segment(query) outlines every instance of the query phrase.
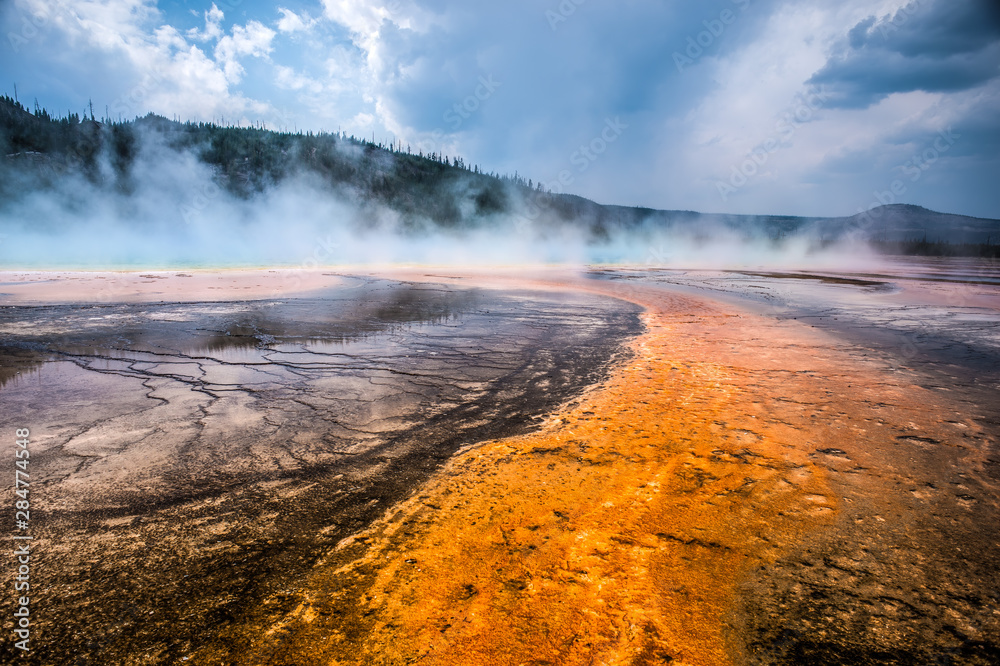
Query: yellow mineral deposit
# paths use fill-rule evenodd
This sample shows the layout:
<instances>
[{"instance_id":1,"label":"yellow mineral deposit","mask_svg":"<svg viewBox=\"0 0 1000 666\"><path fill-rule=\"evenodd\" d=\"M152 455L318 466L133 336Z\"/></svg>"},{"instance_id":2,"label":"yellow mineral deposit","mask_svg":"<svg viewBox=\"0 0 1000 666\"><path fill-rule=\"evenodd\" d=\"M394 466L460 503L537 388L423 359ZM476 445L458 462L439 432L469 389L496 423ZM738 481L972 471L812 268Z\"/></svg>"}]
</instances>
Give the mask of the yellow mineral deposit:
<instances>
[{"instance_id":1,"label":"yellow mineral deposit","mask_svg":"<svg viewBox=\"0 0 1000 666\"><path fill-rule=\"evenodd\" d=\"M386 500L382 516L328 549L312 567L284 570L273 564L261 574L263 597L248 596L238 615L213 627L214 641L191 646L190 663L267 665L398 664L480 665L537 664L741 664L771 654L788 630L821 640L840 630L850 634L817 647L831 654L861 631L871 651L924 645L952 624L976 640L986 640L1000 629L978 594L990 589L993 510L978 498L994 497L988 433L973 414L991 413L973 392L950 398L893 359L798 320L754 314L751 305L725 305L697 292L609 273L606 279L586 279L567 269L479 273L398 269L389 278L499 291L513 299L529 290L582 292L634 302L643 308L644 331L628 342L606 378L554 412L539 413L536 432L477 444L472 441L411 494L367 499L370 508ZM339 275L315 275L296 282L271 272L241 275L219 272L157 279L128 276L117 296L140 303L195 280L207 291L233 283L253 297L339 285ZM21 303L67 298L49 282L26 276L7 288ZM869 621L868 609L886 600L934 620L926 629L883 607L883 624ZM303 539L349 533L333 521L305 524ZM105 276L72 276L82 294ZM214 617L198 605L187 615Z\"/></svg>"},{"instance_id":2,"label":"yellow mineral deposit","mask_svg":"<svg viewBox=\"0 0 1000 666\"><path fill-rule=\"evenodd\" d=\"M815 439L816 388L795 375L802 365L815 369L824 361L792 350L780 357L780 377L766 366L784 334L701 301L638 288L623 295L645 307L646 333L634 341L611 379L547 420L537 433L478 446L454 458L440 476L360 538L366 552L353 562L335 553L317 568L298 611L272 628L271 638L284 641L274 663L387 664L619 664L646 663L725 664L740 655L726 628L736 584L749 568L768 562L809 532L831 521L837 509L821 472L809 461ZM357 551L358 540L343 544L339 552Z\"/></svg>"}]
</instances>

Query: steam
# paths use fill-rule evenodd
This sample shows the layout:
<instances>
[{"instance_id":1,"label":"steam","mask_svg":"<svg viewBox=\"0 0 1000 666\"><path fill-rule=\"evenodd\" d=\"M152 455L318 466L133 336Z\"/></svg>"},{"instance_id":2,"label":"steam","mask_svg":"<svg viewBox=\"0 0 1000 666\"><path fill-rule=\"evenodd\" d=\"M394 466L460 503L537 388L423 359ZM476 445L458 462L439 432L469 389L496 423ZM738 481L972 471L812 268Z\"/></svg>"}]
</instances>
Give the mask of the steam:
<instances>
[{"instance_id":1,"label":"steam","mask_svg":"<svg viewBox=\"0 0 1000 666\"><path fill-rule=\"evenodd\" d=\"M97 155L96 174L53 165L30 169L24 162L41 156L8 156L4 170L6 197L0 208L0 267L9 268L107 269L288 266L295 267L377 264L448 264L461 265L622 263L673 266L726 267L761 266L846 266L874 258L860 241L821 247L814 234L803 233L776 241L716 223L691 225L654 223L596 229L591 219L567 219L546 206L546 198L507 184L508 211L483 216L474 223L449 227L429 218L404 220L398 212L346 188L335 189L309 172L300 172L244 199L221 187L219 173L198 158L197 148L178 150L166 145L159 132L139 128L139 153L126 174L116 170L109 154ZM460 181L441 196L452 197L464 220L475 219L468 183ZM346 157L359 159L359 147L340 143Z\"/></svg>"}]
</instances>

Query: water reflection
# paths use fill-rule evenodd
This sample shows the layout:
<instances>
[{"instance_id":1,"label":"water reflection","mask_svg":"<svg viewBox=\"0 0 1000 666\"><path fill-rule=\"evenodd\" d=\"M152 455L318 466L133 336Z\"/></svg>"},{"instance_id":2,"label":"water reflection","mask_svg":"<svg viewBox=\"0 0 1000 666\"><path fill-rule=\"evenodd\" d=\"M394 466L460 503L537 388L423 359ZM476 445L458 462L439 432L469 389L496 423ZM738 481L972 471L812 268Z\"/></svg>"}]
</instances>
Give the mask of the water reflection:
<instances>
[{"instance_id":1,"label":"water reflection","mask_svg":"<svg viewBox=\"0 0 1000 666\"><path fill-rule=\"evenodd\" d=\"M0 345L0 388L8 384L27 379L37 374L47 359L46 355L30 349Z\"/></svg>"},{"instance_id":2,"label":"water reflection","mask_svg":"<svg viewBox=\"0 0 1000 666\"><path fill-rule=\"evenodd\" d=\"M132 357L137 353L178 353L190 356L204 355L235 363L260 360L262 350L303 346L324 348L366 341L414 326L452 324L482 305L485 297L475 290L447 290L428 285L416 285L369 279L358 288L335 289L308 299L263 302L78 305L35 307L8 307L0 311L0 333L21 346L32 344L40 350L58 349L83 354L94 354L113 359ZM0 383L14 377L24 360L17 356L13 347L0 353Z\"/></svg>"}]
</instances>

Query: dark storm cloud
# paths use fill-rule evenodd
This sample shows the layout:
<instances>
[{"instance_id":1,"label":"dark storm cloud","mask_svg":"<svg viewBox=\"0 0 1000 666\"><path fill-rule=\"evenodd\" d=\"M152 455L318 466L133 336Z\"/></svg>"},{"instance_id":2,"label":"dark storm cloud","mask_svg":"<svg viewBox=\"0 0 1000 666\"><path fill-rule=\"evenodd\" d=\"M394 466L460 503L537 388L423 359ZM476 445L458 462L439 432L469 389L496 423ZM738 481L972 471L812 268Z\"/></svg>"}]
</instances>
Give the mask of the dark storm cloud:
<instances>
[{"instance_id":1,"label":"dark storm cloud","mask_svg":"<svg viewBox=\"0 0 1000 666\"><path fill-rule=\"evenodd\" d=\"M853 27L822 69L811 78L809 83L819 86L831 94L830 106L865 109L891 94L917 91L952 92L974 88L1000 75L1000 4L993 0L917 0L887 16L870 16Z\"/></svg>"}]
</instances>

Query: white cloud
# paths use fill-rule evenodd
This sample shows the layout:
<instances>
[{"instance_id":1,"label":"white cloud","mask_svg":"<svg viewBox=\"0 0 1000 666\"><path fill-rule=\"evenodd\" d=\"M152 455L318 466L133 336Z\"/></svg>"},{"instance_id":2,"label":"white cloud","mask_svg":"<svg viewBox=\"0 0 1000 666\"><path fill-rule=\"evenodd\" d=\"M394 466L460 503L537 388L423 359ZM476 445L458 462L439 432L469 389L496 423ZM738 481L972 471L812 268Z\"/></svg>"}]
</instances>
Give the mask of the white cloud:
<instances>
[{"instance_id":1,"label":"white cloud","mask_svg":"<svg viewBox=\"0 0 1000 666\"><path fill-rule=\"evenodd\" d=\"M292 68L280 65L275 66L276 73L275 78L275 82L280 88L297 91L303 91L314 94L318 94L322 92L324 87L322 83L303 74L298 72Z\"/></svg>"},{"instance_id":2,"label":"white cloud","mask_svg":"<svg viewBox=\"0 0 1000 666\"><path fill-rule=\"evenodd\" d=\"M197 29L192 29L187 32L188 38L203 41L217 40L222 37L223 31L221 27L221 23L224 17L224 13L213 3L210 9L204 12L205 24L205 29L201 31Z\"/></svg>"},{"instance_id":3,"label":"white cloud","mask_svg":"<svg viewBox=\"0 0 1000 666\"><path fill-rule=\"evenodd\" d=\"M267 57L275 32L256 21L234 27L228 36L221 28L222 13L215 4L205 14L205 29L183 34L165 21L154 0L82 0L54 5L43 0L18 0L23 11L47 17L46 29L39 38L61 46L54 56L68 60L107 63L119 75L131 75L132 79L114 86L117 97L108 106L112 116L130 117L152 111L170 116L209 120L221 117L248 120L270 112L269 104L247 98L232 86L242 77L241 57ZM192 41L218 39L212 58Z\"/></svg>"},{"instance_id":4,"label":"white cloud","mask_svg":"<svg viewBox=\"0 0 1000 666\"><path fill-rule=\"evenodd\" d=\"M350 126L366 129L371 127L375 119L371 114L365 113L359 113L349 121Z\"/></svg>"},{"instance_id":5,"label":"white cloud","mask_svg":"<svg viewBox=\"0 0 1000 666\"><path fill-rule=\"evenodd\" d=\"M306 15L300 15L291 10L279 6L278 10L281 14L281 18L277 21L276 26L279 32L286 33L292 33L308 31L316 24L316 20Z\"/></svg>"},{"instance_id":6,"label":"white cloud","mask_svg":"<svg viewBox=\"0 0 1000 666\"><path fill-rule=\"evenodd\" d=\"M874 146L894 131L893 113L897 114L909 104L923 104L913 99L865 114L835 112L823 106L824 97L812 96L806 81L825 64L831 47L859 21L873 12L888 11L900 4L897 0L875 3L857 0L832 6L789 4L778 7L754 36L739 49L718 57L705 56L684 76L708 76L716 84L683 119L673 119L663 124L658 142L661 146L653 183L640 184L660 199L686 199L688 206L702 210L724 212L816 213L814 184L806 176L838 150L853 150L855 145ZM718 183L727 183L754 153L760 163L746 169L753 172L741 186L724 197ZM774 149L766 154L759 152L766 144Z\"/></svg>"},{"instance_id":7,"label":"white cloud","mask_svg":"<svg viewBox=\"0 0 1000 666\"><path fill-rule=\"evenodd\" d=\"M87 44L106 49L114 48L141 38L143 33L137 25L155 19L160 14L151 0L79 0L75 2L50 2L46 0L20 0L17 4L27 15L43 17L68 38L70 46Z\"/></svg>"},{"instance_id":8,"label":"white cloud","mask_svg":"<svg viewBox=\"0 0 1000 666\"><path fill-rule=\"evenodd\" d=\"M415 1L391 0L322 0L326 18L348 29L353 43L363 54L364 70L356 73L356 83L363 100L371 105L374 117L388 131L398 134L406 132L405 124L396 118L391 111L394 105L388 102L393 93L392 87L401 69L400 34L407 35L401 42L407 45L412 37L419 44L432 27L443 25L444 18L422 7ZM396 37L396 41L387 41L387 34Z\"/></svg>"},{"instance_id":9,"label":"white cloud","mask_svg":"<svg viewBox=\"0 0 1000 666\"><path fill-rule=\"evenodd\" d=\"M214 53L217 63L223 67L227 80L233 83L237 83L241 80L244 70L238 59L247 56L265 57L273 50L271 44L276 32L257 21L250 21L244 26L234 26L231 35L226 35L219 40Z\"/></svg>"},{"instance_id":10,"label":"white cloud","mask_svg":"<svg viewBox=\"0 0 1000 666\"><path fill-rule=\"evenodd\" d=\"M382 138L391 133L416 147L422 139L491 169L519 172L549 182L572 165L570 156L611 118L620 116L632 129L584 172L575 172L570 191L609 202L715 211L813 213L828 211L873 188L865 181L883 179L872 163L892 163L919 147L921 132L976 116L979 140L967 139L968 150L988 168L995 168L997 134L986 101L975 101L995 88L975 93L894 94L868 109L818 108L781 143L781 148L729 202L721 201L714 184L760 144L776 136L783 114L794 113L811 77L826 64L853 27L870 15L887 16L909 0L844 0L836 4L776 0L706 3L580 3L554 31L544 13L559 2L468 3L461 0L321 0L321 9L305 11L272 4L260 16L244 2L239 25L230 27L234 15L221 0L203 0L195 19L181 11L184 27L174 27L153 0L13 0L15 11L0 11L6 29L18 30L22 15L47 15L46 26L21 55L6 52L18 81L38 80L46 95L74 97L55 100L59 108L79 108L93 94L95 104L114 98L125 117L149 111L199 120L273 119L279 103L281 125L333 129ZM714 39L691 66L678 73L671 55L718 17L720 6L738 12L739 19ZM480 76L491 76L504 84L455 129L442 115L476 91ZM254 57L264 60L267 74L252 78L244 69Z\"/></svg>"},{"instance_id":11,"label":"white cloud","mask_svg":"<svg viewBox=\"0 0 1000 666\"><path fill-rule=\"evenodd\" d=\"M392 18L392 13L386 5L378 0L323 0L325 16L349 29L353 33L358 36L360 44L370 44L378 39L378 33L383 21Z\"/></svg>"}]
</instances>

